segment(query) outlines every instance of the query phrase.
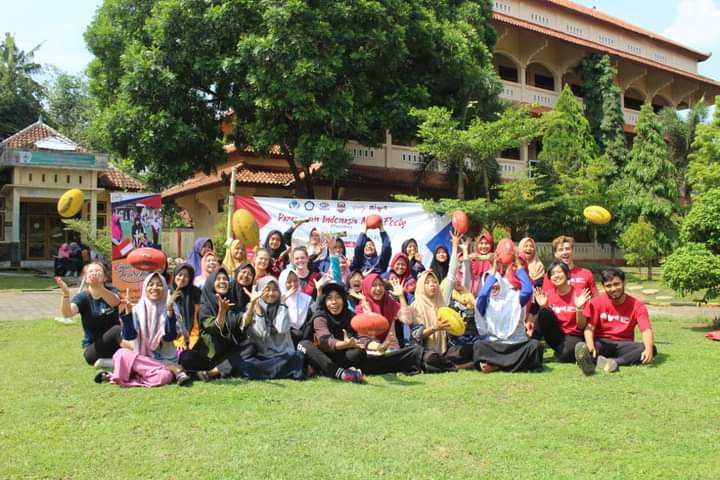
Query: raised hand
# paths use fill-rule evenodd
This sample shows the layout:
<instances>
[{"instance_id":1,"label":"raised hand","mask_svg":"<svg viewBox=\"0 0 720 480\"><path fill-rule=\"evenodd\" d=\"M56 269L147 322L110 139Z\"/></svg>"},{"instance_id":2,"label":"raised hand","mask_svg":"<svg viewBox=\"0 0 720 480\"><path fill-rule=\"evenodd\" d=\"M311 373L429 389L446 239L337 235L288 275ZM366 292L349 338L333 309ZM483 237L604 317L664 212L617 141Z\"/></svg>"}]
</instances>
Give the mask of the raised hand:
<instances>
[{"instance_id":1,"label":"raised hand","mask_svg":"<svg viewBox=\"0 0 720 480\"><path fill-rule=\"evenodd\" d=\"M576 295L574 298L575 302L575 305L578 310L581 310L584 306L592 297L590 290L586 288L587 289L584 289L580 295Z\"/></svg>"},{"instance_id":2,"label":"raised hand","mask_svg":"<svg viewBox=\"0 0 720 480\"><path fill-rule=\"evenodd\" d=\"M467 242L461 242L459 246L463 257L463 259L469 259L469 243Z\"/></svg>"},{"instance_id":3,"label":"raised hand","mask_svg":"<svg viewBox=\"0 0 720 480\"><path fill-rule=\"evenodd\" d=\"M182 291L181 289L177 288L168 296L167 305L168 310L172 309L173 306L180 295L182 295Z\"/></svg>"},{"instance_id":4,"label":"raised hand","mask_svg":"<svg viewBox=\"0 0 720 480\"><path fill-rule=\"evenodd\" d=\"M58 287L60 288L63 295L69 297L70 295L70 289L61 277L54 277L54 279Z\"/></svg>"},{"instance_id":5,"label":"raised hand","mask_svg":"<svg viewBox=\"0 0 720 480\"><path fill-rule=\"evenodd\" d=\"M393 296L399 298L404 295L404 291L402 285L398 279L393 279L389 281L392 288L391 292Z\"/></svg>"},{"instance_id":6,"label":"raised hand","mask_svg":"<svg viewBox=\"0 0 720 480\"><path fill-rule=\"evenodd\" d=\"M357 292L351 289L348 293L349 296L357 300L362 303L366 302L366 298L365 297L361 292Z\"/></svg>"},{"instance_id":7,"label":"raised hand","mask_svg":"<svg viewBox=\"0 0 720 480\"><path fill-rule=\"evenodd\" d=\"M129 288L126 288L126 292L121 298L120 302L118 306L118 310L120 314L128 314L132 312L134 305L131 301Z\"/></svg>"},{"instance_id":8,"label":"raised hand","mask_svg":"<svg viewBox=\"0 0 720 480\"><path fill-rule=\"evenodd\" d=\"M288 298L289 298L296 293L297 289L293 286L292 288L288 289L286 293L282 296L282 303L285 303ZM317 279L315 282L317 287Z\"/></svg>"},{"instance_id":9,"label":"raised hand","mask_svg":"<svg viewBox=\"0 0 720 480\"><path fill-rule=\"evenodd\" d=\"M344 350L353 348L357 348L359 349L363 347L358 344L356 339L348 336L347 331L343 328L343 339L337 342L336 342L335 346L336 350Z\"/></svg>"},{"instance_id":10,"label":"raised hand","mask_svg":"<svg viewBox=\"0 0 720 480\"><path fill-rule=\"evenodd\" d=\"M451 233L451 239L453 250L456 250L458 245L459 245L462 237L462 234L461 234L454 229L453 229Z\"/></svg>"},{"instance_id":11,"label":"raised hand","mask_svg":"<svg viewBox=\"0 0 720 480\"><path fill-rule=\"evenodd\" d=\"M534 290L534 295L535 301L538 305L538 306L542 308L546 306L548 301L548 299L547 295L541 287L536 287Z\"/></svg>"},{"instance_id":12,"label":"raised hand","mask_svg":"<svg viewBox=\"0 0 720 480\"><path fill-rule=\"evenodd\" d=\"M257 290L257 286L254 286L251 292L247 288L243 288L244 291L246 295L248 295L250 303L256 303L261 296L263 294Z\"/></svg>"}]
</instances>

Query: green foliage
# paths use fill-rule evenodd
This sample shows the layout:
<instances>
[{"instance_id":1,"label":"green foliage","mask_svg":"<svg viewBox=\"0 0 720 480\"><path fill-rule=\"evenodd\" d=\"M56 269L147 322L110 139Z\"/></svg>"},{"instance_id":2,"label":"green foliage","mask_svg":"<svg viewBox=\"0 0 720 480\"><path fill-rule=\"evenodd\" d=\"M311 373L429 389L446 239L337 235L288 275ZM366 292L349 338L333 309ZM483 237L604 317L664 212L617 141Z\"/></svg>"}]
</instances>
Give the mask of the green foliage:
<instances>
[{"instance_id":1,"label":"green foliage","mask_svg":"<svg viewBox=\"0 0 720 480\"><path fill-rule=\"evenodd\" d=\"M624 166L628 154L624 131L624 118L621 106L622 91L615 83L617 72L607 54L594 53L584 58L579 64L577 69L583 80L583 99L586 115L593 136L599 148L600 153L605 154L613 166L620 167Z\"/></svg>"},{"instance_id":2,"label":"green foliage","mask_svg":"<svg viewBox=\"0 0 720 480\"><path fill-rule=\"evenodd\" d=\"M136 170L148 172L149 181L162 185L186 179L195 169L208 170L225 158L218 119L231 110L234 115L234 141L238 145L252 144L261 155L277 144L287 157L300 194L314 195L309 168L312 162L321 162L321 173L332 179L342 178L351 158L341 149L350 138L371 146L379 142L386 127L400 140L415 134L416 121L408 115L410 108L439 104L457 112L472 99L483 105L493 104L500 87L490 63L496 34L490 22L493 8L487 0L435 1L378 0L353 2L278 2L262 0L230 0L207 2L128 0L105 0L84 36L95 58L89 68L92 89L100 101L101 114L95 126L112 151L132 160Z\"/></svg>"},{"instance_id":3,"label":"green foliage","mask_svg":"<svg viewBox=\"0 0 720 480\"><path fill-rule=\"evenodd\" d=\"M701 193L713 188L720 187L720 142L717 141L720 136L720 96L715 98L715 109L712 122L709 124L703 124L697 125L695 138L692 144L692 151L689 156L689 163L687 177L688 182L696 192Z\"/></svg>"},{"instance_id":4,"label":"green foliage","mask_svg":"<svg viewBox=\"0 0 720 480\"><path fill-rule=\"evenodd\" d=\"M60 132L75 142L87 148L101 149L101 146L97 140L93 138L89 127L92 120L97 114L96 104L89 95L87 79L84 75L74 75L56 70L53 78L48 87L48 113L50 121L55 124Z\"/></svg>"},{"instance_id":5,"label":"green foliage","mask_svg":"<svg viewBox=\"0 0 720 480\"><path fill-rule=\"evenodd\" d=\"M228 216L228 207L226 202L223 212L215 226L214 231L214 235L212 238L213 247L219 264L223 261L227 246L225 244L228 238L227 226Z\"/></svg>"},{"instance_id":6,"label":"green foliage","mask_svg":"<svg viewBox=\"0 0 720 480\"><path fill-rule=\"evenodd\" d=\"M43 72L41 65L34 61L34 54L38 51L39 45L27 52L18 49L15 39L12 34L6 33L0 47L0 141L37 121L44 111L42 103L45 98L45 88L33 78Z\"/></svg>"},{"instance_id":7,"label":"green foliage","mask_svg":"<svg viewBox=\"0 0 720 480\"><path fill-rule=\"evenodd\" d=\"M642 217L653 226L659 255L671 253L677 239L678 229L676 215L678 208L677 199L676 170L668 157L667 147L663 135L663 128L649 103L642 106L636 129L636 135L630 155L630 159L624 170L624 176L618 187L623 194L621 199L619 224L622 231Z\"/></svg>"},{"instance_id":8,"label":"green foliage","mask_svg":"<svg viewBox=\"0 0 720 480\"><path fill-rule=\"evenodd\" d=\"M104 257L110 259L112 255L112 246L109 228L104 227L100 230L96 230L91 222L87 220L75 219L62 219L66 230L70 230L80 234L82 243L88 246L93 250Z\"/></svg>"},{"instance_id":9,"label":"green foliage","mask_svg":"<svg viewBox=\"0 0 720 480\"><path fill-rule=\"evenodd\" d=\"M648 266L648 280L652 280L652 267L653 263L660 255L660 251L659 246L655 240L655 228L642 217L640 217L637 222L630 224L622 235L620 240L621 245L624 250L624 258L629 265L644 266Z\"/></svg>"},{"instance_id":10,"label":"green foliage","mask_svg":"<svg viewBox=\"0 0 720 480\"><path fill-rule=\"evenodd\" d=\"M163 228L184 228L191 227L191 225L188 225L185 219L181 214L182 209L174 203L164 203L162 207L163 221Z\"/></svg>"},{"instance_id":11,"label":"green foliage","mask_svg":"<svg viewBox=\"0 0 720 480\"><path fill-rule=\"evenodd\" d=\"M680 235L683 242L691 242L702 243L712 252L716 255L720 255L720 188L715 188L705 192L694 201L691 209L684 219L681 228Z\"/></svg>"},{"instance_id":12,"label":"green foliage","mask_svg":"<svg viewBox=\"0 0 720 480\"><path fill-rule=\"evenodd\" d=\"M702 300L706 302L710 298L720 295L720 256L714 254L701 243L688 243L677 249L665 259L663 266L663 280L668 286L682 294L698 292L706 290Z\"/></svg>"}]
</instances>

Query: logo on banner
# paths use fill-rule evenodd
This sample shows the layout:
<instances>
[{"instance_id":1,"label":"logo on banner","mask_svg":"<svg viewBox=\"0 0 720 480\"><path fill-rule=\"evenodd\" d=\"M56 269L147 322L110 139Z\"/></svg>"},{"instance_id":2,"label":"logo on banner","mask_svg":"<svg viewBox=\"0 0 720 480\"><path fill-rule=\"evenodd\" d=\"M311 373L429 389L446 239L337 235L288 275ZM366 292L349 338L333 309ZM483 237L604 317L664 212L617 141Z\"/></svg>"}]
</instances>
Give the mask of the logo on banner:
<instances>
[{"instance_id":1,"label":"logo on banner","mask_svg":"<svg viewBox=\"0 0 720 480\"><path fill-rule=\"evenodd\" d=\"M338 202L336 206L336 210L340 213L343 213L346 209L346 204L343 202Z\"/></svg>"},{"instance_id":2,"label":"logo on banner","mask_svg":"<svg viewBox=\"0 0 720 480\"><path fill-rule=\"evenodd\" d=\"M306 201L304 204L304 206L305 210L309 211L313 210L315 206L314 202L310 201Z\"/></svg>"},{"instance_id":3,"label":"logo on banner","mask_svg":"<svg viewBox=\"0 0 720 480\"><path fill-rule=\"evenodd\" d=\"M288 205L290 209L299 209L300 207L300 202L294 199L290 201Z\"/></svg>"},{"instance_id":4,"label":"logo on banner","mask_svg":"<svg viewBox=\"0 0 720 480\"><path fill-rule=\"evenodd\" d=\"M327 202L321 202L319 205L319 210L329 210L330 208L330 204Z\"/></svg>"}]
</instances>

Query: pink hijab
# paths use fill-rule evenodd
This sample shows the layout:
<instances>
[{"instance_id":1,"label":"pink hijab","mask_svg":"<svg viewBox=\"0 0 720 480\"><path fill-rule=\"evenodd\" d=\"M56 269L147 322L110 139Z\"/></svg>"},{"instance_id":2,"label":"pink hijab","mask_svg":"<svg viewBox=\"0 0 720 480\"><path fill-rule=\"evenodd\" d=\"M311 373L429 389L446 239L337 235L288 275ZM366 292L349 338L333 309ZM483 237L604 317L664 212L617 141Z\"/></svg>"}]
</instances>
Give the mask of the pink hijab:
<instances>
[{"instance_id":1,"label":"pink hijab","mask_svg":"<svg viewBox=\"0 0 720 480\"><path fill-rule=\"evenodd\" d=\"M167 318L167 309L166 305L168 293L168 288L165 279L158 272L154 272L146 277L143 283L140 300L133 308L133 316L137 326L138 333L135 351L142 355L153 358L153 352L158 349L165 334L165 325ZM156 277L161 280L164 290L164 294L157 302L153 302L147 298L146 291L148 285L151 279Z\"/></svg>"},{"instance_id":2,"label":"pink hijab","mask_svg":"<svg viewBox=\"0 0 720 480\"><path fill-rule=\"evenodd\" d=\"M392 298L386 289L383 298L379 301L374 300L370 294L372 285L376 279L383 280L378 273L371 273L364 278L362 284L362 293L365 297L371 309L374 313L378 313L384 316L390 324L390 329L388 333L393 330L393 321L397 319L401 308L400 303L396 300ZM356 304L356 313L363 313L362 303ZM387 333L382 337L378 337L380 341L384 341L388 334Z\"/></svg>"}]
</instances>

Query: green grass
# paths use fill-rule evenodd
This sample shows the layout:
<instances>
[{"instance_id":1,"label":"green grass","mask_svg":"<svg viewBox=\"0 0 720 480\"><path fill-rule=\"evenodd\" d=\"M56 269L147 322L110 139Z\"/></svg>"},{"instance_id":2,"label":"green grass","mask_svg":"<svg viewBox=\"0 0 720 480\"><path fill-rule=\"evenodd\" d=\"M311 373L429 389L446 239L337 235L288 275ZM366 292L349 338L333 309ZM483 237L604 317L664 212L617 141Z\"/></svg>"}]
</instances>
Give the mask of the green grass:
<instances>
[{"instance_id":1,"label":"green grass","mask_svg":"<svg viewBox=\"0 0 720 480\"><path fill-rule=\"evenodd\" d=\"M0 290L11 290L44 289L53 288L57 286L53 278L43 277L32 275L0 275Z\"/></svg>"},{"instance_id":2,"label":"green grass","mask_svg":"<svg viewBox=\"0 0 720 480\"><path fill-rule=\"evenodd\" d=\"M660 356L655 366L622 368L618 374L583 377L575 365L549 362L543 374L519 374L464 372L436 375L371 377L368 385L353 385L322 378L301 382L284 381L250 382L235 380L195 384L190 388L128 389L92 383L95 371L84 364L79 345L81 333L78 325L59 325L52 321L0 322L0 449L3 459L2 478L342 478L700 478L716 478L720 465L717 444L720 433L717 368L720 345L703 339L707 321L684 322L666 318L654 320Z\"/></svg>"}]
</instances>

